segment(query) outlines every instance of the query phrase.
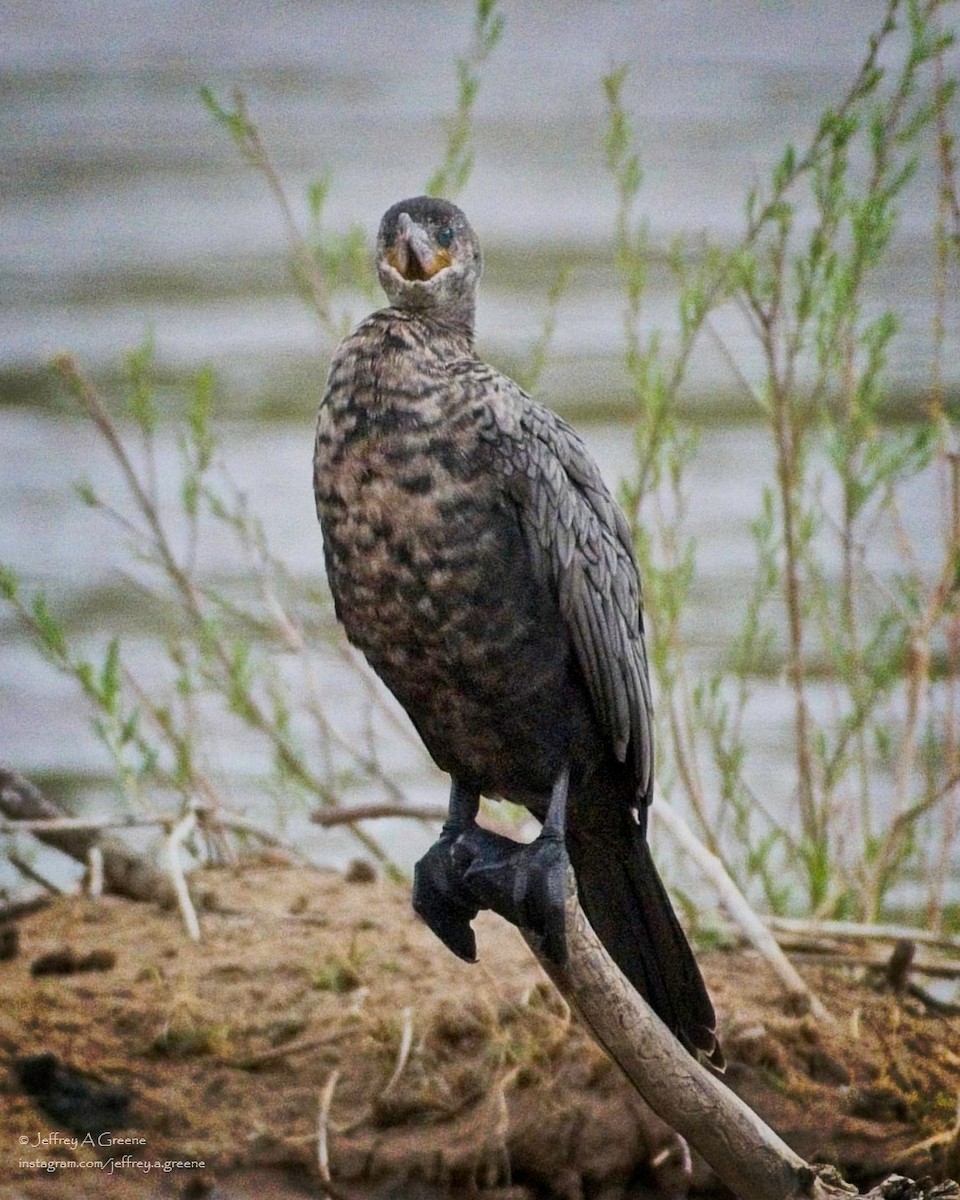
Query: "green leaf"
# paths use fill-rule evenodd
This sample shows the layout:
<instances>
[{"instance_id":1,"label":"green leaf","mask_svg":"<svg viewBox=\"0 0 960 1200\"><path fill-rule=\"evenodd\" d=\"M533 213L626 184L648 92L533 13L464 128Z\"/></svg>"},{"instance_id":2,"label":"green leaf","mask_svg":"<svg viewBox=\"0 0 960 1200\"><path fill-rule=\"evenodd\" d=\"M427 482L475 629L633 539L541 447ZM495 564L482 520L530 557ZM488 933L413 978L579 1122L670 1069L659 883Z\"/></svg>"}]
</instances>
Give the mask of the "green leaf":
<instances>
[{"instance_id":1,"label":"green leaf","mask_svg":"<svg viewBox=\"0 0 960 1200\"><path fill-rule=\"evenodd\" d=\"M79 660L73 667L74 673L84 692L89 698L99 703L100 695L95 673L92 664L86 660ZM97 728L102 732L105 728L101 723Z\"/></svg>"},{"instance_id":2,"label":"green leaf","mask_svg":"<svg viewBox=\"0 0 960 1200\"><path fill-rule=\"evenodd\" d=\"M613 107L620 107L622 88L629 73L629 65L622 64L603 77L602 84L608 103Z\"/></svg>"},{"instance_id":3,"label":"green leaf","mask_svg":"<svg viewBox=\"0 0 960 1200\"><path fill-rule=\"evenodd\" d=\"M329 172L324 172L320 179L309 183L307 192L308 206L312 222L318 226L322 219L322 215L330 192L332 177Z\"/></svg>"},{"instance_id":4,"label":"green leaf","mask_svg":"<svg viewBox=\"0 0 960 1200\"><path fill-rule=\"evenodd\" d=\"M64 629L51 612L46 597L39 592L33 599L31 612L36 630L42 646L54 659L65 662L68 658L68 647Z\"/></svg>"},{"instance_id":5,"label":"green leaf","mask_svg":"<svg viewBox=\"0 0 960 1200\"><path fill-rule=\"evenodd\" d=\"M250 712L250 698L249 693L252 677L252 648L250 643L238 640L232 645L229 669L229 681L228 700L231 710L243 717Z\"/></svg>"},{"instance_id":6,"label":"green leaf","mask_svg":"<svg viewBox=\"0 0 960 1200\"><path fill-rule=\"evenodd\" d=\"M19 578L15 571L5 564L0 563L0 597L10 603L16 603L19 598Z\"/></svg>"},{"instance_id":7,"label":"green leaf","mask_svg":"<svg viewBox=\"0 0 960 1200\"><path fill-rule=\"evenodd\" d=\"M778 194L785 190L789 185L794 175L796 167L796 153L794 147L788 144L779 163L774 170L773 183L774 192Z\"/></svg>"},{"instance_id":8,"label":"green leaf","mask_svg":"<svg viewBox=\"0 0 960 1200\"><path fill-rule=\"evenodd\" d=\"M126 745L135 740L139 734L140 722L140 709L134 709L127 717L121 725L120 734L120 745Z\"/></svg>"},{"instance_id":9,"label":"green leaf","mask_svg":"<svg viewBox=\"0 0 960 1200\"><path fill-rule=\"evenodd\" d=\"M130 413L144 434L150 435L155 432L159 418L151 377L155 348L152 330L138 347L127 355L127 366L130 391L128 400Z\"/></svg>"},{"instance_id":10,"label":"green leaf","mask_svg":"<svg viewBox=\"0 0 960 1200\"><path fill-rule=\"evenodd\" d=\"M115 637L110 641L101 672L99 684L99 698L101 703L106 710L112 713L116 711L120 694L120 650L119 639Z\"/></svg>"},{"instance_id":11,"label":"green leaf","mask_svg":"<svg viewBox=\"0 0 960 1200\"><path fill-rule=\"evenodd\" d=\"M235 96L235 108L231 111L220 104L208 86L203 86L198 90L202 101L217 121L225 127L242 152L247 152L249 140L255 131L246 114L243 96L239 92Z\"/></svg>"},{"instance_id":12,"label":"green leaf","mask_svg":"<svg viewBox=\"0 0 960 1200\"><path fill-rule=\"evenodd\" d=\"M101 503L92 483L89 479L85 478L74 482L74 492L83 504L89 507L94 508L99 507Z\"/></svg>"},{"instance_id":13,"label":"green leaf","mask_svg":"<svg viewBox=\"0 0 960 1200\"><path fill-rule=\"evenodd\" d=\"M210 424L214 401L215 374L211 365L207 364L200 371L189 397L187 412L187 421L193 444L197 453L197 469L201 472L205 471L210 463L214 445L214 439Z\"/></svg>"},{"instance_id":14,"label":"green leaf","mask_svg":"<svg viewBox=\"0 0 960 1200\"><path fill-rule=\"evenodd\" d=\"M188 517L195 518L199 510L199 498L202 490L199 478L196 474L190 474L184 478L181 490L181 499L184 511Z\"/></svg>"}]
</instances>

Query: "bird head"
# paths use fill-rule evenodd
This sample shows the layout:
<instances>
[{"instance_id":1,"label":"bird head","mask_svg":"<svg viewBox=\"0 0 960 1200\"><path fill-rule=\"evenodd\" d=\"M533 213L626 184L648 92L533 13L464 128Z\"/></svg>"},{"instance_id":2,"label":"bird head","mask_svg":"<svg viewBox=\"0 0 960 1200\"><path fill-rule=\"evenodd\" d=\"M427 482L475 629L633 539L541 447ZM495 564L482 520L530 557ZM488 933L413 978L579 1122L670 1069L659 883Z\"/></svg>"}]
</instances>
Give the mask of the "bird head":
<instances>
[{"instance_id":1,"label":"bird head","mask_svg":"<svg viewBox=\"0 0 960 1200\"><path fill-rule=\"evenodd\" d=\"M382 218L377 241L377 265L379 280L391 303L398 307L417 310L448 309L453 313L468 306L472 318L474 293L481 274L482 262L478 240L462 211L448 201L421 195L393 205Z\"/></svg>"}]
</instances>

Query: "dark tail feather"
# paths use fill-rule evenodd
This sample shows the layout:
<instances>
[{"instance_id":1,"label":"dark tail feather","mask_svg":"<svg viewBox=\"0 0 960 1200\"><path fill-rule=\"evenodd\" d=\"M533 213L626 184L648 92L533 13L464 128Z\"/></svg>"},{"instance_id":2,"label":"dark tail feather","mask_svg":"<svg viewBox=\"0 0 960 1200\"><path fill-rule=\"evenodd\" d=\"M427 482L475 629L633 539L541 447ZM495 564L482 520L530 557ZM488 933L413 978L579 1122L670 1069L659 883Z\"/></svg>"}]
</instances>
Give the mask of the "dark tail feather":
<instances>
[{"instance_id":1,"label":"dark tail feather","mask_svg":"<svg viewBox=\"0 0 960 1200\"><path fill-rule=\"evenodd\" d=\"M611 826L600 831L594 821L589 839L580 838L568 827L568 850L576 874L580 902L594 930L624 974L689 1051L721 1071L725 1062L717 1038L714 1010L698 966L653 861L644 834L627 806L613 802L605 811Z\"/></svg>"}]
</instances>

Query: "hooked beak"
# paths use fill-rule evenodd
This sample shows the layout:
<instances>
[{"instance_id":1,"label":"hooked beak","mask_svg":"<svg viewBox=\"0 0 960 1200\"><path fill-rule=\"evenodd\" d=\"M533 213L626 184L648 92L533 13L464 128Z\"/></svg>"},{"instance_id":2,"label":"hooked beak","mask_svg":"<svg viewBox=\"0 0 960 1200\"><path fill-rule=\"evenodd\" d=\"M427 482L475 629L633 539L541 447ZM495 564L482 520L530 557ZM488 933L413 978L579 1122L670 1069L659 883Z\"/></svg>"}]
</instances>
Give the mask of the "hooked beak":
<instances>
[{"instance_id":1,"label":"hooked beak","mask_svg":"<svg viewBox=\"0 0 960 1200\"><path fill-rule=\"evenodd\" d=\"M388 264L407 281L427 281L452 263L448 250L436 248L426 231L404 212L399 215L396 239L386 255Z\"/></svg>"}]
</instances>

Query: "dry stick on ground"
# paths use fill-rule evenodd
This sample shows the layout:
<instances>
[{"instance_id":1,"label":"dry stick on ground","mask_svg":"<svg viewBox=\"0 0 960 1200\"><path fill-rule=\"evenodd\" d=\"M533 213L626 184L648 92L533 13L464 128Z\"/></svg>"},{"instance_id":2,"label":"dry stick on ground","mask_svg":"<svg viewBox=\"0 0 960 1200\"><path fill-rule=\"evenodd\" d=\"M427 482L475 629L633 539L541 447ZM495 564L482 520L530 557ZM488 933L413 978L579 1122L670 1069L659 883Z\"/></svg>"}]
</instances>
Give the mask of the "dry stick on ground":
<instances>
[{"instance_id":1,"label":"dry stick on ground","mask_svg":"<svg viewBox=\"0 0 960 1200\"><path fill-rule=\"evenodd\" d=\"M848 968L852 967L880 972L889 971L891 963L891 955L868 955L860 953L814 949L809 956L818 964L831 967ZM914 973L932 978L949 980L960 978L960 967L954 962L913 959L906 966L906 975ZM794 953L804 953L803 947L797 947Z\"/></svg>"},{"instance_id":2,"label":"dry stick on ground","mask_svg":"<svg viewBox=\"0 0 960 1200\"><path fill-rule=\"evenodd\" d=\"M413 1009L409 1006L405 1006L402 1013L402 1020L401 1035L397 1058L394 1069L381 1094L381 1098L387 1096L396 1085L402 1076L408 1061L413 1042Z\"/></svg>"},{"instance_id":3,"label":"dry stick on ground","mask_svg":"<svg viewBox=\"0 0 960 1200\"><path fill-rule=\"evenodd\" d=\"M286 1043L230 1061L230 1065L238 1069L247 1070L254 1070L268 1063L305 1053L337 1042L343 1035L343 1029L339 1027L323 1034Z\"/></svg>"},{"instance_id":4,"label":"dry stick on ground","mask_svg":"<svg viewBox=\"0 0 960 1200\"><path fill-rule=\"evenodd\" d=\"M98 899L103 896L104 881L103 850L95 843L88 852L86 889L89 896L93 899Z\"/></svg>"},{"instance_id":5,"label":"dry stick on ground","mask_svg":"<svg viewBox=\"0 0 960 1200\"><path fill-rule=\"evenodd\" d=\"M776 932L783 934L849 940L864 940L895 941L907 939L917 943L960 952L960 937L916 928L911 926L890 924L867 924L848 921L774 917L768 917L765 923Z\"/></svg>"},{"instance_id":6,"label":"dry stick on ground","mask_svg":"<svg viewBox=\"0 0 960 1200\"><path fill-rule=\"evenodd\" d=\"M318 1115L317 1136L317 1161L323 1189L322 1194L328 1198L334 1196L329 1164L328 1127L333 1096L340 1074L339 1070L334 1070L329 1076L320 1096Z\"/></svg>"},{"instance_id":7,"label":"dry stick on ground","mask_svg":"<svg viewBox=\"0 0 960 1200\"><path fill-rule=\"evenodd\" d=\"M96 835L108 829L169 828L174 819L170 815L157 815L138 817L120 815L114 816L16 818L0 821L0 834L33 833L55 846L53 838L45 839L42 835L52 833L79 832ZM206 831L229 831L250 836L269 848L280 851L306 866L314 865L308 857L295 846L262 827L259 823L215 806L199 804L194 807L200 828ZM324 826L380 816L405 816L407 810L389 806L389 812L357 810L359 816L333 814L334 820L327 820L325 813L315 822ZM426 820L423 814L441 819L445 816L445 809L412 809L408 815ZM36 789L20 777L9 773L9 777L19 781L16 786L20 789L25 784L39 795ZM7 774L0 769L0 789L4 788ZM5 811L5 792L0 797L0 812Z\"/></svg>"},{"instance_id":8,"label":"dry stick on ground","mask_svg":"<svg viewBox=\"0 0 960 1200\"><path fill-rule=\"evenodd\" d=\"M594 932L578 902L575 877L568 862L565 919L568 959L560 968L544 958L535 935L523 935L556 986L596 1040L616 1062L649 1106L705 1158L718 1177L742 1200L835 1200L857 1193L832 1173L812 1167L793 1152L755 1113L697 1061L679 1043L617 967ZM939 1186L931 1190L898 1184L900 1190L877 1188L870 1197L896 1196L899 1200L960 1200L960 1188Z\"/></svg>"},{"instance_id":9,"label":"dry stick on ground","mask_svg":"<svg viewBox=\"0 0 960 1200\"><path fill-rule=\"evenodd\" d=\"M163 826L169 823L168 818L156 816L138 818L121 816L113 817L78 817L59 816L46 818L16 818L0 821L0 834L25 833L75 833L79 832L97 834L109 829L130 829ZM4 788L0 806L0 810L7 807L4 803L8 796L8 788L0 781L0 788ZM15 786L18 790L23 787L25 780L11 774L10 778L17 780ZM35 785L26 784L36 792ZM53 806L46 802L53 812Z\"/></svg>"}]
</instances>

